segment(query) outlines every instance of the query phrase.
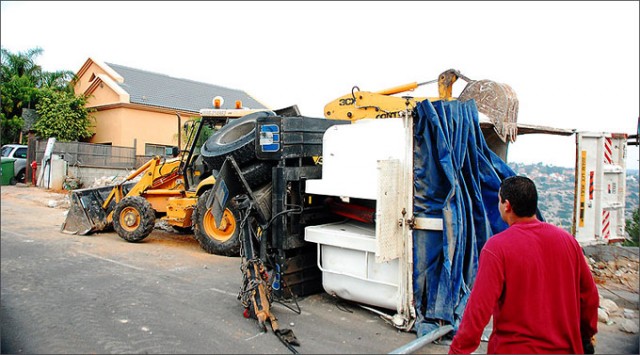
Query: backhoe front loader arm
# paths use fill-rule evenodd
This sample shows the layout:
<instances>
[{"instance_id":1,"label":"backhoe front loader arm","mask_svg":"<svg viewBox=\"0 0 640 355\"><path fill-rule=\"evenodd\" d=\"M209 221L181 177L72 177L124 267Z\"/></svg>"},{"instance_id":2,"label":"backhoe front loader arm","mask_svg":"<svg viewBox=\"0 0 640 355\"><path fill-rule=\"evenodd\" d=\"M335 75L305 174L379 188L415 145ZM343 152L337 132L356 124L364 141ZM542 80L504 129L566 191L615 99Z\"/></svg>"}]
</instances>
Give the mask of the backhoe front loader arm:
<instances>
[{"instance_id":1,"label":"backhoe front loader arm","mask_svg":"<svg viewBox=\"0 0 640 355\"><path fill-rule=\"evenodd\" d=\"M120 202L124 198L126 194L124 193L122 188L123 184L130 181L138 176L143 172L149 170L150 173L146 175L151 177L151 175L161 157L156 156L148 161L127 177L124 181L116 185L111 192L105 201L103 202L102 207L106 210L109 205L114 198L116 203ZM129 194L135 194L136 192L143 191L147 187L151 186L152 180L149 182L149 178L144 177L129 191Z\"/></svg>"}]
</instances>

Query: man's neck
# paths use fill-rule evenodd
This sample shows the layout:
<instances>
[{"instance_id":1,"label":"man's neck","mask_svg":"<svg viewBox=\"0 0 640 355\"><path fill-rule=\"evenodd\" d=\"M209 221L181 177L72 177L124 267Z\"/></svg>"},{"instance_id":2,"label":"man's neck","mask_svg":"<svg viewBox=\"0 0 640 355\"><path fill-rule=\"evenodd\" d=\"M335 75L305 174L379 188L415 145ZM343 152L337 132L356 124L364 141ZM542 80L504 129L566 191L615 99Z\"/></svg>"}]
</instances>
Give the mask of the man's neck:
<instances>
[{"instance_id":1,"label":"man's neck","mask_svg":"<svg viewBox=\"0 0 640 355\"><path fill-rule=\"evenodd\" d=\"M510 226L516 223L526 223L534 221L537 221L537 217L535 215L533 216L521 217L514 214L511 214L508 221L507 222L509 226Z\"/></svg>"}]
</instances>

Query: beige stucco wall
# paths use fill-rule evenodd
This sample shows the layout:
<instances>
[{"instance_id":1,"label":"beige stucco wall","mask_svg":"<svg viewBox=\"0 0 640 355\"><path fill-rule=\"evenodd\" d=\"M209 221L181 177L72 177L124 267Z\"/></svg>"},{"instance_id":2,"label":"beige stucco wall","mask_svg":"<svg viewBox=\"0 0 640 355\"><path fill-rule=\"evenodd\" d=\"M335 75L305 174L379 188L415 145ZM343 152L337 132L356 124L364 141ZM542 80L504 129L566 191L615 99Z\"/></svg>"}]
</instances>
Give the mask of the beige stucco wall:
<instances>
[{"instance_id":1,"label":"beige stucco wall","mask_svg":"<svg viewBox=\"0 0 640 355\"><path fill-rule=\"evenodd\" d=\"M122 102L128 102L120 99L122 97L109 87L109 86L102 82L99 82L96 88L91 93L87 100L87 107L93 107L108 104L112 104Z\"/></svg>"},{"instance_id":2,"label":"beige stucco wall","mask_svg":"<svg viewBox=\"0 0 640 355\"><path fill-rule=\"evenodd\" d=\"M122 136L121 129L123 126L121 123L121 118L123 115L124 108L116 108L118 109L104 110L91 113L94 118L95 116L95 134L88 142L102 144L108 143L117 146L121 146L132 147L134 141L130 140L126 142L120 137Z\"/></svg>"},{"instance_id":3,"label":"beige stucco wall","mask_svg":"<svg viewBox=\"0 0 640 355\"><path fill-rule=\"evenodd\" d=\"M134 141L136 142L136 155L145 155L145 143L170 146L178 145L178 117L173 113L165 113L126 107L116 107L118 108L105 109L92 113L96 120L96 133L90 140L91 143L110 143L114 146L120 146L133 147ZM188 119L193 117L181 113L181 120L182 125ZM182 138L181 145L185 143Z\"/></svg>"}]
</instances>

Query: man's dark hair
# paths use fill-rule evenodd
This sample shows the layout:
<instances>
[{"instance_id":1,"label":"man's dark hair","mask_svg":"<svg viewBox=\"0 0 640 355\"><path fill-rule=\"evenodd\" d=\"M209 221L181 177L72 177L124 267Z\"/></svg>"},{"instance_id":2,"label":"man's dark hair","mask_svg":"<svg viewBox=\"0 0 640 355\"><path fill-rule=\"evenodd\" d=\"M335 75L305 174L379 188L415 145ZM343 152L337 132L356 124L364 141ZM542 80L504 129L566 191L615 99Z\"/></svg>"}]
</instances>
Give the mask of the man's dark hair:
<instances>
[{"instance_id":1,"label":"man's dark hair","mask_svg":"<svg viewBox=\"0 0 640 355\"><path fill-rule=\"evenodd\" d=\"M502 201L509 200L514 213L520 217L527 217L532 216L536 213L537 207L538 196L535 184L531 179L523 176L511 176L502 181L499 194Z\"/></svg>"}]
</instances>

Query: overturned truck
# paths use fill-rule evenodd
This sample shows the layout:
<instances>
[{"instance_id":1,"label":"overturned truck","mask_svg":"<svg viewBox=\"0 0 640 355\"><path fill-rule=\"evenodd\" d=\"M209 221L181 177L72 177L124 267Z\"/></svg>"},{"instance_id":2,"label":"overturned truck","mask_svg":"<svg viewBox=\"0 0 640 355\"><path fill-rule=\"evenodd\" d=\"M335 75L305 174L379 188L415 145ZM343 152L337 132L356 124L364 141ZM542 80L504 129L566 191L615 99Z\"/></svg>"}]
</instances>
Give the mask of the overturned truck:
<instances>
[{"instance_id":1,"label":"overturned truck","mask_svg":"<svg viewBox=\"0 0 640 355\"><path fill-rule=\"evenodd\" d=\"M244 286L242 303L261 324L276 319L268 308L273 297L295 297L321 289L332 295L369 306L396 327L407 331L415 329L422 335L443 324L457 324L476 271L479 251L490 236L506 227L495 208L500 180L515 173L486 145L482 136L474 102L443 101L433 102L422 102L403 119L361 120L355 123L303 117L262 117L256 121L256 156L267 161L275 158L270 204L264 204L242 176L239 166L233 157L227 157L221 168L210 205L215 219L231 204L238 206L240 216ZM307 130L329 124L322 136ZM314 164L313 156L322 154L322 165Z\"/></svg>"},{"instance_id":2,"label":"overturned truck","mask_svg":"<svg viewBox=\"0 0 640 355\"><path fill-rule=\"evenodd\" d=\"M415 102L404 96L405 108L389 119L361 118L352 120L302 117L261 117L255 121L255 159L272 163L271 199L266 203L245 180L235 156L227 156L220 167L217 183L207 206L217 221L229 205L235 204L239 210L243 285L239 296L247 316L255 317L263 328L270 322L275 334L290 348L300 344L289 329L281 329L270 307L275 298L301 296L320 289L336 297L352 301L377 314L398 329L414 332L424 339L435 339L458 327L475 278L481 249L491 236L507 228L498 211L498 191L502 179L516 174L505 162L508 143L519 133L542 133L571 136L575 131L516 124L515 120L496 126L487 109L480 110L475 99L426 99ZM381 113L381 101L357 104L359 99L385 94L363 94L353 91L350 100L343 100L347 117L353 117L362 108ZM516 98L512 95L506 103L517 108ZM337 117L336 111L327 110L328 116Z\"/></svg>"}]
</instances>

